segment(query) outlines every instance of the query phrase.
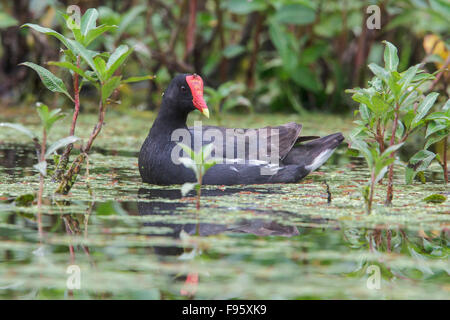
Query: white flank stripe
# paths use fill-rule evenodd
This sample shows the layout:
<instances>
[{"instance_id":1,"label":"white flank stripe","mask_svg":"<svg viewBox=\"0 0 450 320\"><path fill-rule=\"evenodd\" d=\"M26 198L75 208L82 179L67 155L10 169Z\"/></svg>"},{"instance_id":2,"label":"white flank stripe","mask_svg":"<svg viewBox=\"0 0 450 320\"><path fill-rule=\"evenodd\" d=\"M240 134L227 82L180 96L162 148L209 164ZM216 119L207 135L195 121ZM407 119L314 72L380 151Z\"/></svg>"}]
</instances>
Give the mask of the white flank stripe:
<instances>
[{"instance_id":1,"label":"white flank stripe","mask_svg":"<svg viewBox=\"0 0 450 320\"><path fill-rule=\"evenodd\" d=\"M336 150L334 149L326 149L326 150L320 153L313 161L310 165L305 166L305 170L306 169L312 172L313 171L320 167L322 164L326 162L333 153Z\"/></svg>"}]
</instances>

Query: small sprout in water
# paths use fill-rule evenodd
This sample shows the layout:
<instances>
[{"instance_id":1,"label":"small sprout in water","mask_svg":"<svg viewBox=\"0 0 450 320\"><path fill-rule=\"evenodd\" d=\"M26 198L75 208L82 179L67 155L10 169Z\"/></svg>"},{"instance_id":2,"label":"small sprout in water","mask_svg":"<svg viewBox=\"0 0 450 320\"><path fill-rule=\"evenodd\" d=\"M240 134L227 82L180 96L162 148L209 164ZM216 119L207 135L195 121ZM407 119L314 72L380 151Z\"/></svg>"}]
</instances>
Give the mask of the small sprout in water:
<instances>
[{"instance_id":1,"label":"small sprout in water","mask_svg":"<svg viewBox=\"0 0 450 320\"><path fill-rule=\"evenodd\" d=\"M197 182L188 182L184 184L181 189L182 195L184 196L194 189L197 191L197 211L200 207L200 201L202 182L204 174L213 166L217 163L213 159L209 158L213 149L213 144L204 145L201 150L196 153L189 147L183 144L179 143L178 144L189 156L189 158L186 157L180 158L180 162L187 168L191 169L195 174Z\"/></svg>"}]
</instances>

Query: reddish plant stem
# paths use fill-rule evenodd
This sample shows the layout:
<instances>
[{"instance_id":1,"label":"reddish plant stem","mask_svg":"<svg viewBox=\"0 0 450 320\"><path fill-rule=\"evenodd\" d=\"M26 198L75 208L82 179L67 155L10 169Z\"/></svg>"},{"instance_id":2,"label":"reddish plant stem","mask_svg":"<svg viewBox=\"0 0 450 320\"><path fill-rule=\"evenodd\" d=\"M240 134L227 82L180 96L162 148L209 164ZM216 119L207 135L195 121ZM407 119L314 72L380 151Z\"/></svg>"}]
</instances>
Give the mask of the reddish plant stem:
<instances>
[{"instance_id":1,"label":"reddish plant stem","mask_svg":"<svg viewBox=\"0 0 450 320\"><path fill-rule=\"evenodd\" d=\"M38 228L38 232L40 240L42 240L43 236L42 217L41 208L42 204L42 200L44 188L44 176L41 172L40 175L40 179L38 197L38 212L37 216ZM46 145L47 139L47 133L45 127L43 130L43 134L42 143L40 149L40 157L39 162L44 162L45 160Z\"/></svg>"},{"instance_id":2,"label":"reddish plant stem","mask_svg":"<svg viewBox=\"0 0 450 320\"><path fill-rule=\"evenodd\" d=\"M369 197L367 205L367 212L370 216L371 213L373 200L375 184L375 176L373 171L371 174L371 183L369 193Z\"/></svg>"},{"instance_id":3,"label":"reddish plant stem","mask_svg":"<svg viewBox=\"0 0 450 320\"><path fill-rule=\"evenodd\" d=\"M76 124L80 108L80 103L79 92L80 94L79 85L79 75L76 73L74 73L73 83L74 89L74 100L75 108L72 120L70 131L70 135L74 135L75 131ZM80 58L78 55L77 60L77 66L79 69L80 65Z\"/></svg>"},{"instance_id":4,"label":"reddish plant stem","mask_svg":"<svg viewBox=\"0 0 450 320\"><path fill-rule=\"evenodd\" d=\"M71 166L67 172L63 177L61 182L55 192L57 194L61 194L66 195L70 190L75 182L77 176L81 170L82 165L86 157L90 150L95 139L101 131L104 121L106 109L101 98L100 97L98 120L95 126L83 151L73 162Z\"/></svg>"},{"instance_id":5,"label":"reddish plant stem","mask_svg":"<svg viewBox=\"0 0 450 320\"><path fill-rule=\"evenodd\" d=\"M394 163L392 163L389 167L388 180L388 184L386 200L385 205L387 206L391 205L393 197L393 183L394 167ZM389 146L393 146L395 143L395 137L398 125L399 117L399 111L400 105L397 104L397 105L394 112L395 114L392 132ZM396 153L397 152L392 152L390 156L390 158L394 158Z\"/></svg>"},{"instance_id":6,"label":"reddish plant stem","mask_svg":"<svg viewBox=\"0 0 450 320\"><path fill-rule=\"evenodd\" d=\"M79 75L75 72L73 76L74 98L74 111L71 125L70 130L70 136L73 136L75 133L76 124L78 116L80 109L80 103L79 92L80 94L79 85ZM53 181L61 181L62 176L67 166L69 160L70 154L73 148L73 144L69 144L65 149L60 159L57 167L52 178ZM80 67L80 58L81 57L77 56L77 66Z\"/></svg>"},{"instance_id":7,"label":"reddish plant stem","mask_svg":"<svg viewBox=\"0 0 450 320\"><path fill-rule=\"evenodd\" d=\"M447 161L447 153L448 143L448 139L446 136L444 139L443 162L441 164L443 168L444 176L445 183L448 184L448 178Z\"/></svg>"},{"instance_id":8,"label":"reddish plant stem","mask_svg":"<svg viewBox=\"0 0 450 320\"><path fill-rule=\"evenodd\" d=\"M378 118L376 130L376 135L375 139L379 145L380 153L383 153L385 149L384 138L385 129L384 127L382 131L381 128L381 120L379 119ZM382 182L382 179L381 178L378 182L381 186Z\"/></svg>"},{"instance_id":9,"label":"reddish plant stem","mask_svg":"<svg viewBox=\"0 0 450 320\"><path fill-rule=\"evenodd\" d=\"M197 192L196 209L199 210L200 210L200 205L201 191L202 181L202 177L201 168L200 171L199 176L199 180L198 182L200 187L198 188Z\"/></svg>"},{"instance_id":10,"label":"reddish plant stem","mask_svg":"<svg viewBox=\"0 0 450 320\"><path fill-rule=\"evenodd\" d=\"M390 229L387 229L386 231L387 243L387 247L386 249L390 254L391 250L391 241L392 233Z\"/></svg>"},{"instance_id":11,"label":"reddish plant stem","mask_svg":"<svg viewBox=\"0 0 450 320\"><path fill-rule=\"evenodd\" d=\"M385 149L384 142L384 131L382 134L381 127L380 119L379 118L377 122L376 135L377 135L376 139L378 143L380 149L380 153L383 153Z\"/></svg>"},{"instance_id":12,"label":"reddish plant stem","mask_svg":"<svg viewBox=\"0 0 450 320\"><path fill-rule=\"evenodd\" d=\"M73 264L75 263L75 254L73 245L70 242L69 246L70 258L70 263ZM66 229L66 233L71 236L72 234L73 236L74 232L70 227L69 222L68 222L66 217L63 217Z\"/></svg>"}]
</instances>

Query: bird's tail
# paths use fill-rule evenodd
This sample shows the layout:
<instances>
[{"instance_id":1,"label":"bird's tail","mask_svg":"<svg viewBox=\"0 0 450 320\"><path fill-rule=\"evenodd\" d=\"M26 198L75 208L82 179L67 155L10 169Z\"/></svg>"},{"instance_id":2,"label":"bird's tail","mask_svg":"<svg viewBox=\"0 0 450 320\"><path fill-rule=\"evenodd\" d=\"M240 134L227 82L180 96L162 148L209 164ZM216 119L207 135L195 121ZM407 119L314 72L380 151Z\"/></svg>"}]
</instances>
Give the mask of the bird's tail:
<instances>
[{"instance_id":1,"label":"bird's tail","mask_svg":"<svg viewBox=\"0 0 450 320\"><path fill-rule=\"evenodd\" d=\"M305 169L311 172L315 170L325 163L344 139L343 135L340 133L335 133L324 137L316 139L307 143L301 144L294 146L287 156L282 160L285 165L295 164L298 165L303 165Z\"/></svg>"}]
</instances>

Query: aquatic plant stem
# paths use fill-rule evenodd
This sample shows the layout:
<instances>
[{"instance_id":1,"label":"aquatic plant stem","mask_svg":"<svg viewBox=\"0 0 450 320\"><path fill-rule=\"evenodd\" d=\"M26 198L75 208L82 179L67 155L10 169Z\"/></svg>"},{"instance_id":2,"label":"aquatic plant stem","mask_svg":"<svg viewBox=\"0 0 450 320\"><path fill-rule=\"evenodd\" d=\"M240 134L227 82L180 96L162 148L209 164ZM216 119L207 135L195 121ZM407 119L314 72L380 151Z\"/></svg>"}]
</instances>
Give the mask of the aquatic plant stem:
<instances>
[{"instance_id":1,"label":"aquatic plant stem","mask_svg":"<svg viewBox=\"0 0 450 320\"><path fill-rule=\"evenodd\" d=\"M201 167L199 171L198 186L197 192L196 207L196 217L197 221L196 228L196 235L198 236L200 235L199 221L199 216L200 204L201 196L202 178L202 170Z\"/></svg>"},{"instance_id":2,"label":"aquatic plant stem","mask_svg":"<svg viewBox=\"0 0 450 320\"><path fill-rule=\"evenodd\" d=\"M377 121L376 135L376 139L380 149L380 153L383 153L385 149L384 142L384 131L381 130L381 123L379 118Z\"/></svg>"},{"instance_id":3,"label":"aquatic plant stem","mask_svg":"<svg viewBox=\"0 0 450 320\"><path fill-rule=\"evenodd\" d=\"M42 216L41 208L42 206L42 199L44 188L44 176L41 172L40 175L39 189L38 196L38 211L37 215L38 229L38 233L40 241L41 241L43 237ZM47 132L45 128L43 129L43 133L42 142L40 148L40 157L39 162L42 162L41 163L45 161L45 156L47 137Z\"/></svg>"},{"instance_id":4,"label":"aquatic plant stem","mask_svg":"<svg viewBox=\"0 0 450 320\"><path fill-rule=\"evenodd\" d=\"M444 140L444 141L443 160L441 166L442 164L444 175L444 180L447 185L448 183L448 177L447 160L447 155L448 141L448 137L445 137Z\"/></svg>"},{"instance_id":5,"label":"aquatic plant stem","mask_svg":"<svg viewBox=\"0 0 450 320\"><path fill-rule=\"evenodd\" d=\"M371 174L371 183L369 192L369 196L367 204L367 214L371 214L373 200L375 184L375 176L373 171Z\"/></svg>"},{"instance_id":6,"label":"aquatic plant stem","mask_svg":"<svg viewBox=\"0 0 450 320\"><path fill-rule=\"evenodd\" d=\"M102 97L100 98L99 105L99 109L98 120L90 136L86 145L83 149L81 154L73 161L71 166L62 179L58 187L55 192L57 194L61 194L65 195L69 192L76 180L76 178L81 169L83 163L92 146L93 142L100 132L103 126L106 109L103 103ZM102 88L100 87L100 93Z\"/></svg>"},{"instance_id":7,"label":"aquatic plant stem","mask_svg":"<svg viewBox=\"0 0 450 320\"><path fill-rule=\"evenodd\" d=\"M79 95L80 91L79 84L79 77L78 73L74 73L73 76L74 100L74 111L70 131L70 136L74 136L78 116L80 109L80 100ZM73 148L73 144L71 142L65 149L59 161L56 169L53 176L52 175L52 180L56 182L61 181L63 173L66 170L70 155ZM81 57L77 56L77 67L80 68L80 58Z\"/></svg>"},{"instance_id":8,"label":"aquatic plant stem","mask_svg":"<svg viewBox=\"0 0 450 320\"><path fill-rule=\"evenodd\" d=\"M390 206L392 204L393 194L393 183L394 167L394 163L392 163L389 167L387 192L385 204L386 206ZM399 112L400 106L401 105L397 104L393 114L395 114L394 119L390 142L390 147L394 145L395 143L395 137L398 125L399 117ZM391 153L390 158L394 158L396 153L395 151Z\"/></svg>"}]
</instances>

